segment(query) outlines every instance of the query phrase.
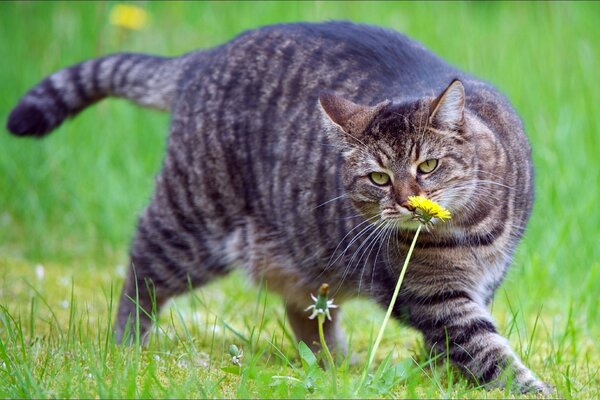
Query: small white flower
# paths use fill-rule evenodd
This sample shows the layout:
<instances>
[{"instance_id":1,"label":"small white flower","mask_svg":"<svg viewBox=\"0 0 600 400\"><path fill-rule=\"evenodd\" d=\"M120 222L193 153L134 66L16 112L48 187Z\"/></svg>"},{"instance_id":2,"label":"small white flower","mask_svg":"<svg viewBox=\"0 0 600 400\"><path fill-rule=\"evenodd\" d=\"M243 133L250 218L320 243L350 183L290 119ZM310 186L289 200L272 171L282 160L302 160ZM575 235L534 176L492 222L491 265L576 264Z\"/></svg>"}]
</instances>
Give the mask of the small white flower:
<instances>
[{"instance_id":1,"label":"small white flower","mask_svg":"<svg viewBox=\"0 0 600 400\"><path fill-rule=\"evenodd\" d=\"M241 366L241 360L243 356L243 352L242 350L238 356L233 356L232 359L232 363L236 365Z\"/></svg>"},{"instance_id":2,"label":"small white flower","mask_svg":"<svg viewBox=\"0 0 600 400\"><path fill-rule=\"evenodd\" d=\"M200 366L204 368L208 368L210 364L210 357L208 354L204 353L200 353L196 359L196 363Z\"/></svg>"},{"instance_id":3,"label":"small white flower","mask_svg":"<svg viewBox=\"0 0 600 400\"><path fill-rule=\"evenodd\" d=\"M322 284L320 288L318 297L316 297L312 294L310 295L314 303L307 307L305 311L313 310L308 319L313 319L319 315L324 315L331 321L331 315L329 310L335 308L339 306L334 304L334 299L328 300L328 292L329 286L326 284Z\"/></svg>"},{"instance_id":4,"label":"small white flower","mask_svg":"<svg viewBox=\"0 0 600 400\"><path fill-rule=\"evenodd\" d=\"M39 264L38 263L35 267L35 274L38 280L40 280L44 279L45 273L45 269L43 265Z\"/></svg>"},{"instance_id":5,"label":"small white flower","mask_svg":"<svg viewBox=\"0 0 600 400\"><path fill-rule=\"evenodd\" d=\"M154 360L158 362L161 360L161 357L157 354L153 356Z\"/></svg>"},{"instance_id":6,"label":"small white flower","mask_svg":"<svg viewBox=\"0 0 600 400\"><path fill-rule=\"evenodd\" d=\"M62 309L68 309L69 307L69 301L67 300L62 300L59 304Z\"/></svg>"},{"instance_id":7,"label":"small white flower","mask_svg":"<svg viewBox=\"0 0 600 400\"><path fill-rule=\"evenodd\" d=\"M117 265L115 268L115 273L116 271L117 276L121 277L125 277L126 271L126 270L125 266L121 265Z\"/></svg>"},{"instance_id":8,"label":"small white flower","mask_svg":"<svg viewBox=\"0 0 600 400\"><path fill-rule=\"evenodd\" d=\"M309 315L309 319L313 319L319 315L319 314L323 314L329 319L327 320L331 320L331 317L329 309L336 308L339 306L334 304L334 299L328 300L327 300L326 304L326 308L323 309L316 306L317 298L313 295L311 293L311 297L315 303L307 307L305 311L313 310L310 316Z\"/></svg>"},{"instance_id":9,"label":"small white flower","mask_svg":"<svg viewBox=\"0 0 600 400\"><path fill-rule=\"evenodd\" d=\"M197 357L192 361L199 366L204 368L208 368L209 366L209 355L205 353L199 353Z\"/></svg>"},{"instance_id":10,"label":"small white flower","mask_svg":"<svg viewBox=\"0 0 600 400\"><path fill-rule=\"evenodd\" d=\"M59 278L59 284L62 286L67 286L71 283L71 279L70 278L66 276L63 276Z\"/></svg>"},{"instance_id":11,"label":"small white flower","mask_svg":"<svg viewBox=\"0 0 600 400\"><path fill-rule=\"evenodd\" d=\"M202 323L203 319L203 314L199 311L194 311L192 314L191 318L193 322L198 323Z\"/></svg>"}]
</instances>

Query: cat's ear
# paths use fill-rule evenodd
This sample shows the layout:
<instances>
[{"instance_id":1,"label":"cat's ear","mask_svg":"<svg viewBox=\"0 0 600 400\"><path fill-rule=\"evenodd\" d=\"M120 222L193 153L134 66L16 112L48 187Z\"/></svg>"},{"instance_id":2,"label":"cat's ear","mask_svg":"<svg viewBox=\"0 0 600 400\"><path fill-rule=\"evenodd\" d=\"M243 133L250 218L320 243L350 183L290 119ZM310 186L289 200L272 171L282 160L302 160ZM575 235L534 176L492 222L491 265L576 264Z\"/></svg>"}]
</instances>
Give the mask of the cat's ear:
<instances>
[{"instance_id":1,"label":"cat's ear","mask_svg":"<svg viewBox=\"0 0 600 400\"><path fill-rule=\"evenodd\" d=\"M432 125L447 129L454 130L459 129L464 125L465 92L464 87L460 80L454 79L450 84L431 104L431 109L432 109L429 120Z\"/></svg>"},{"instance_id":2,"label":"cat's ear","mask_svg":"<svg viewBox=\"0 0 600 400\"><path fill-rule=\"evenodd\" d=\"M385 101L373 106L367 106L358 104L331 93L322 93L319 98L319 102L325 118L328 122L332 124L340 130L352 137L360 136L365 130L373 119L390 101Z\"/></svg>"}]
</instances>

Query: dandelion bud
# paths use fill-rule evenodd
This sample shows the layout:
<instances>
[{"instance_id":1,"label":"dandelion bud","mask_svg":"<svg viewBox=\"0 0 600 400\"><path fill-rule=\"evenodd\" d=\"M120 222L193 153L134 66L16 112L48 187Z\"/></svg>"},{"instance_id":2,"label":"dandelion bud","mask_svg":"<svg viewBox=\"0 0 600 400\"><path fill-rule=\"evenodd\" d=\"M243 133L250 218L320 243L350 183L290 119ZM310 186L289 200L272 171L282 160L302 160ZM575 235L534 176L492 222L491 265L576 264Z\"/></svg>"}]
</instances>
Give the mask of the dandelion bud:
<instances>
[{"instance_id":1,"label":"dandelion bud","mask_svg":"<svg viewBox=\"0 0 600 400\"><path fill-rule=\"evenodd\" d=\"M228 349L229 354L233 357L235 357L239 356L240 351L238 347L234 344L231 344Z\"/></svg>"}]
</instances>

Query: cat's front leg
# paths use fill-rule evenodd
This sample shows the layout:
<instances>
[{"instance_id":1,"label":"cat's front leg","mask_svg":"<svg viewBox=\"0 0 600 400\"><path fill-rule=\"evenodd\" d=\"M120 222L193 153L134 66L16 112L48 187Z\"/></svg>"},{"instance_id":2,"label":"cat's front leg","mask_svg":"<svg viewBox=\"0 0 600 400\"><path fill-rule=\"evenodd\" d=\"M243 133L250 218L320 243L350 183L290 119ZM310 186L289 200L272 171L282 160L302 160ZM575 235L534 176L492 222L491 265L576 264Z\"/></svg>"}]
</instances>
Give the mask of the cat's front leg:
<instances>
[{"instance_id":1,"label":"cat's front leg","mask_svg":"<svg viewBox=\"0 0 600 400\"><path fill-rule=\"evenodd\" d=\"M466 291L448 291L431 296L415 299L408 307L409 319L411 324L423 332L427 343L440 353L444 353L448 350L450 359L487 388L504 387L510 382L513 388L522 393L535 392L546 394L554 393L554 389L537 378L521 361L511 348L507 340L499 334L487 309L472 298ZM512 371L512 381L503 371Z\"/></svg>"}]
</instances>

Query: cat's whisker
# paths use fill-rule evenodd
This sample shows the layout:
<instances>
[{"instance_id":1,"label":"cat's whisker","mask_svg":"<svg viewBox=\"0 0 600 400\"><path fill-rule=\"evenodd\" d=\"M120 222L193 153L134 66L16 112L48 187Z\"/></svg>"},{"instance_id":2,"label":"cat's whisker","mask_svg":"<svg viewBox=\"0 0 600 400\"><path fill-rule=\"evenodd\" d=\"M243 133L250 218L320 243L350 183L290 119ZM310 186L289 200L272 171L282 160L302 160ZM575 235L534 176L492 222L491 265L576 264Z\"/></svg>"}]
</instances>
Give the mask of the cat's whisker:
<instances>
[{"instance_id":1,"label":"cat's whisker","mask_svg":"<svg viewBox=\"0 0 600 400\"><path fill-rule=\"evenodd\" d=\"M487 174L494 177L502 180L506 178L505 177L495 174L489 171L478 169L473 169L472 172L479 173Z\"/></svg>"},{"instance_id":2,"label":"cat's whisker","mask_svg":"<svg viewBox=\"0 0 600 400\"><path fill-rule=\"evenodd\" d=\"M361 271L359 278L357 294L360 295L362 287L363 276L365 271L369 265L369 258L373 249L377 243L379 243L379 247L374 259L373 264L370 269L373 270L376 268L377 259L379 254L379 250L381 247L382 239L387 231L387 226L383 226L385 227L381 230L383 234L381 234L373 241L374 243L368 253L364 263L362 264Z\"/></svg>"},{"instance_id":3,"label":"cat's whisker","mask_svg":"<svg viewBox=\"0 0 600 400\"><path fill-rule=\"evenodd\" d=\"M354 261L357 256L365 246L370 244L370 241L374 236L379 234L381 227L380 225L375 225L374 224L375 228L353 253L347 265L345 266L343 275L335 291L336 294L342 286L343 282L344 282L346 277L350 271L350 269Z\"/></svg>"},{"instance_id":4,"label":"cat's whisker","mask_svg":"<svg viewBox=\"0 0 600 400\"><path fill-rule=\"evenodd\" d=\"M349 216L348 216L336 218L334 219L337 221L349 220L357 218L364 218L363 214L357 213Z\"/></svg>"},{"instance_id":5,"label":"cat's whisker","mask_svg":"<svg viewBox=\"0 0 600 400\"><path fill-rule=\"evenodd\" d=\"M380 240L390 222L389 220L383 220L383 222L379 223L376 230L372 232L354 252L345 268L342 280L342 284L347 276L352 276L360 264L363 258L366 254L365 264L369 261L369 257L374 247Z\"/></svg>"},{"instance_id":6,"label":"cat's whisker","mask_svg":"<svg viewBox=\"0 0 600 400\"><path fill-rule=\"evenodd\" d=\"M507 185L496 181L490 180L478 180L477 183L480 184L487 184L499 186L510 190L511 191L515 190L516 189L512 186Z\"/></svg>"},{"instance_id":7,"label":"cat's whisker","mask_svg":"<svg viewBox=\"0 0 600 400\"><path fill-rule=\"evenodd\" d=\"M371 277L370 292L373 293L374 278L376 270L377 265L377 261L382 244L386 241L388 242L388 247L386 253L387 259L387 263L385 263L386 268L389 268L389 265L393 265L389 258L390 254L389 249L389 239L393 233L397 230L395 222L396 221L390 220L387 231L387 241L385 237L380 242L380 246L377 253L375 258L374 263L371 269ZM361 275L361 284L362 282L362 273Z\"/></svg>"},{"instance_id":8,"label":"cat's whisker","mask_svg":"<svg viewBox=\"0 0 600 400\"><path fill-rule=\"evenodd\" d=\"M388 271L393 264L394 263L390 260L391 252L389 243L392 236L396 237L396 242L395 246L392 246L394 250L398 251L399 247L399 243L397 237L397 229L394 222L391 227L392 228L388 230L387 239L385 239L386 243L386 253L385 251L387 261L384 265ZM374 281L376 265L373 265L371 272L371 282L370 287L371 293L373 293Z\"/></svg>"},{"instance_id":9,"label":"cat's whisker","mask_svg":"<svg viewBox=\"0 0 600 400\"><path fill-rule=\"evenodd\" d=\"M321 207L334 201L347 197L347 194L345 193L341 195L327 201L315 207L310 211L312 211L316 210L316 209Z\"/></svg>"},{"instance_id":10,"label":"cat's whisker","mask_svg":"<svg viewBox=\"0 0 600 400\"><path fill-rule=\"evenodd\" d=\"M390 252L389 245L390 238L395 232L397 228L396 227L396 222L392 220L391 221L387 228L385 236L380 244L380 246L376 255L375 258L373 266L373 271L376 269L378 256L384 242L386 243L386 249L385 254L387 257L387 265L391 265L391 263L389 259ZM372 286L372 281L371 284Z\"/></svg>"},{"instance_id":11,"label":"cat's whisker","mask_svg":"<svg viewBox=\"0 0 600 400\"><path fill-rule=\"evenodd\" d=\"M472 184L479 185L485 183L494 184L511 189L513 189L513 187L509 186L493 180L474 178L473 179L469 179L463 180L458 183L458 185L465 184ZM451 185L447 187L451 187L456 185Z\"/></svg>"},{"instance_id":12,"label":"cat's whisker","mask_svg":"<svg viewBox=\"0 0 600 400\"><path fill-rule=\"evenodd\" d=\"M374 259L374 263L372 268L376 268L375 267L381 246L382 240L390 227L392 225L392 221L388 220L383 222L384 223L381 229L382 233L374 239L369 251L366 255L365 261L361 269L361 272L359 282L358 292L360 293L361 286L362 282L362 278L365 268L369 262L370 256L376 244L379 243L379 248L376 254ZM359 266L363 256L361 256L357 263L356 267L351 271L351 275L355 269Z\"/></svg>"},{"instance_id":13,"label":"cat's whisker","mask_svg":"<svg viewBox=\"0 0 600 400\"><path fill-rule=\"evenodd\" d=\"M450 191L442 193L438 196L432 196L431 198L438 202L447 203L451 200L456 200L463 201L467 193L463 190L458 190L456 191ZM485 201L486 203L491 205L496 204L492 201L495 201L497 204L498 198L491 194L485 193L481 193L477 200ZM466 207L476 207L472 204L475 202L469 202L463 206Z\"/></svg>"},{"instance_id":14,"label":"cat's whisker","mask_svg":"<svg viewBox=\"0 0 600 400\"><path fill-rule=\"evenodd\" d=\"M375 221L375 224L370 223L376 218L379 218L379 214L369 218L363 221L359 224L350 230L340 241L334 250L327 265L325 269L336 263L344 254L348 249L361 235L365 230L374 227L378 221ZM335 255L338 249L344 241L352 232L360 227L365 224L368 224L366 228L365 226L350 242L345 249L336 259L332 261L332 259Z\"/></svg>"},{"instance_id":15,"label":"cat's whisker","mask_svg":"<svg viewBox=\"0 0 600 400\"><path fill-rule=\"evenodd\" d=\"M321 277L325 273L333 266L341 260L342 260L346 253L351 247L355 243L364 236L370 235L377 230L377 225L379 221L375 221L377 222L373 224L368 224L367 226L362 228L360 232L354 237L352 239L345 248L333 261L331 260L335 255L335 253L339 247L343 242L343 240L339 243L332 255L329 262L326 266L317 276L317 278ZM370 221L367 220L362 222L361 225ZM364 244L364 241L360 243ZM358 226L354 228L355 230Z\"/></svg>"},{"instance_id":16,"label":"cat's whisker","mask_svg":"<svg viewBox=\"0 0 600 400\"><path fill-rule=\"evenodd\" d=\"M480 195L493 196L498 196L499 194L497 191L492 189L492 188L475 185L456 185L445 189L440 191L440 194L451 193L454 191L460 191L461 195L465 196L465 195L474 200Z\"/></svg>"},{"instance_id":17,"label":"cat's whisker","mask_svg":"<svg viewBox=\"0 0 600 400\"><path fill-rule=\"evenodd\" d=\"M335 149L339 149L339 145L333 144L328 141L321 141L320 140L319 145L332 148Z\"/></svg>"},{"instance_id":18,"label":"cat's whisker","mask_svg":"<svg viewBox=\"0 0 600 400\"><path fill-rule=\"evenodd\" d=\"M465 191L469 190L473 190L476 194L474 197L483 201L491 200L493 203L487 203L491 205L494 205L500 202L499 193L493 192L489 189L486 189L479 186L474 186L476 187L466 185L462 186L457 185L446 189L447 190L440 191L440 198L449 198L453 196L454 198L463 199L466 195Z\"/></svg>"},{"instance_id":19,"label":"cat's whisker","mask_svg":"<svg viewBox=\"0 0 600 400\"><path fill-rule=\"evenodd\" d=\"M491 190L493 189L483 187L478 185L463 184L459 184L445 188L436 192L436 196L439 193L440 198L448 198L454 194L460 194L459 197L465 197L467 191L472 191L474 194L470 197L479 198L488 198L495 201L499 201L499 193Z\"/></svg>"},{"instance_id":20,"label":"cat's whisker","mask_svg":"<svg viewBox=\"0 0 600 400\"><path fill-rule=\"evenodd\" d=\"M354 271L361 265L361 261L366 254L366 258L364 263L362 263L361 272L359 279L359 282L357 292L360 293L361 289L362 279L362 275L365 269L368 265L369 257L372 251L372 250L379 241L379 239L384 231L383 226L379 231L376 237L373 238L369 244L362 253L360 257L357 261L355 267L354 265L353 269L351 265L348 266L350 276L354 275Z\"/></svg>"},{"instance_id":21,"label":"cat's whisker","mask_svg":"<svg viewBox=\"0 0 600 400\"><path fill-rule=\"evenodd\" d=\"M449 202L455 199L463 199L465 195L460 187L458 188L454 187L449 190L443 190L439 198L443 202ZM484 191L478 191L477 198L483 203L491 207L495 207L500 203L501 199L497 198L495 193L491 193ZM476 213L478 210L478 206L473 203L468 203L463 206L467 215ZM522 231L525 229L525 225L512 223L505 221L504 224L518 231ZM448 221L452 224L454 221Z\"/></svg>"},{"instance_id":22,"label":"cat's whisker","mask_svg":"<svg viewBox=\"0 0 600 400\"><path fill-rule=\"evenodd\" d=\"M474 184L477 186L484 184L496 185L510 190L514 190L514 187L503 184L496 181L490 180L475 179L471 179L469 180L465 180L460 183L461 184Z\"/></svg>"},{"instance_id":23,"label":"cat's whisker","mask_svg":"<svg viewBox=\"0 0 600 400\"><path fill-rule=\"evenodd\" d=\"M349 243L343 251L331 262L326 265L323 269L316 277L318 279L333 267L339 262L343 263L346 253L352 245L364 236L369 236L377 230L376 226L372 225L368 225L367 227L360 231L358 235L352 239L351 243ZM359 246L363 244L362 241Z\"/></svg>"}]
</instances>

